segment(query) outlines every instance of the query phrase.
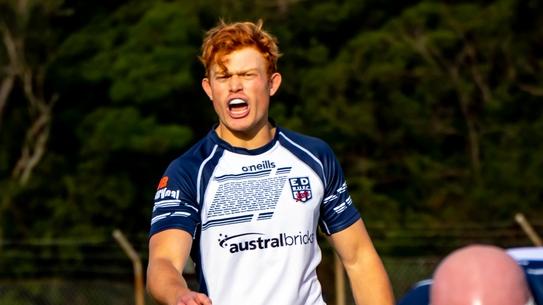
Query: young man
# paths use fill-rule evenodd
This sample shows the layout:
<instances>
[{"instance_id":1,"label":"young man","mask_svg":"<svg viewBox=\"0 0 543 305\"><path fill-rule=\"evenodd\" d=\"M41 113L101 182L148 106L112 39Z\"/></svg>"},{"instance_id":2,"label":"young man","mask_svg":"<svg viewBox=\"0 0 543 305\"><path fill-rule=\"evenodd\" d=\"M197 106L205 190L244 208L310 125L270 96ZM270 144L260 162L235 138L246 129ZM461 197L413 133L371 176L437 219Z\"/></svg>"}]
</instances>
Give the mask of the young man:
<instances>
[{"instance_id":1,"label":"young man","mask_svg":"<svg viewBox=\"0 0 543 305\"><path fill-rule=\"evenodd\" d=\"M321 140L305 136L276 126L268 117L270 97L276 93L282 81L276 66L279 53L275 39L262 29L262 23L221 23L207 33L202 48L201 60L207 73L201 84L212 102L220 122L206 136L170 165L158 185L151 223L147 280L148 290L158 303L172 305L214 304L223 305L245 304L256 305L324 305L320 284L316 276L316 268L322 258L317 242L317 225L327 235L346 268L357 305L393 305L393 298L387 275L348 192L342 171L331 149ZM196 264L200 283L199 292L190 291L181 273L190 253Z\"/></svg>"}]
</instances>

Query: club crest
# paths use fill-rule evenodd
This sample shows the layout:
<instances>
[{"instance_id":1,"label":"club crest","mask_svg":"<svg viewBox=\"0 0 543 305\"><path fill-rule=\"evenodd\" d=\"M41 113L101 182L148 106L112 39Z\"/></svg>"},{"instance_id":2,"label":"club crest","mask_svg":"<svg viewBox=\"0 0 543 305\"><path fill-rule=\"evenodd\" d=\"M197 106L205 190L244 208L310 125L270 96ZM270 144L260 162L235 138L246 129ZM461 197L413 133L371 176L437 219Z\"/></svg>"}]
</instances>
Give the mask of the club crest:
<instances>
[{"instance_id":1,"label":"club crest","mask_svg":"<svg viewBox=\"0 0 543 305\"><path fill-rule=\"evenodd\" d=\"M312 197L310 182L308 177L299 177L295 178L289 178L289 182L291 187L291 191L294 199L298 202L305 202L311 199Z\"/></svg>"}]
</instances>

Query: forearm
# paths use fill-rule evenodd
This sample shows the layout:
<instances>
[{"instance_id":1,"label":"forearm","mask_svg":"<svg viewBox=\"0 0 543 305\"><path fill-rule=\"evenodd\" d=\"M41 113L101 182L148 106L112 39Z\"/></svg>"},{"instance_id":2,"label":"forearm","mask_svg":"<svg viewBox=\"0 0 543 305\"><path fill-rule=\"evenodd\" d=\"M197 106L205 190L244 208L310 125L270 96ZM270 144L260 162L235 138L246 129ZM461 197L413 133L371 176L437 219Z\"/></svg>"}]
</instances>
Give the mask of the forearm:
<instances>
[{"instance_id":1,"label":"forearm","mask_svg":"<svg viewBox=\"0 0 543 305\"><path fill-rule=\"evenodd\" d=\"M348 275L356 305L394 305L394 298L389 279L381 260L376 252L372 254L362 257L357 261L344 263Z\"/></svg>"},{"instance_id":2,"label":"forearm","mask_svg":"<svg viewBox=\"0 0 543 305\"><path fill-rule=\"evenodd\" d=\"M342 231L331 235L330 240L334 246L347 272L353 293L354 298L357 305L394 305L394 298L388 276L381 260L366 230L362 220L359 220Z\"/></svg>"},{"instance_id":3,"label":"forearm","mask_svg":"<svg viewBox=\"0 0 543 305\"><path fill-rule=\"evenodd\" d=\"M161 259L156 259L149 263L147 278L147 289L150 295L160 304L174 304L180 295L189 292L188 286L185 280L179 272L169 261Z\"/></svg>"}]
</instances>

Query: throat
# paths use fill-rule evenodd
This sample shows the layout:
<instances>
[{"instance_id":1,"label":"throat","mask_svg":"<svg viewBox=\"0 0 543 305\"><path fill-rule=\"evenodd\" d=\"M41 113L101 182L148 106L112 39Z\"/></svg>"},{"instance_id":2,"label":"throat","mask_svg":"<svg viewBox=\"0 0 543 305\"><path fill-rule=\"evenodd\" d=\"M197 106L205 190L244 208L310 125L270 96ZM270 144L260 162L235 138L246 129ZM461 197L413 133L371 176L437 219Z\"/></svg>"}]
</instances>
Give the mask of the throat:
<instances>
[{"instance_id":1,"label":"throat","mask_svg":"<svg viewBox=\"0 0 543 305\"><path fill-rule=\"evenodd\" d=\"M271 142L275 135L276 128L268 122L262 127L250 130L245 130L241 131L237 130L233 130L229 128L223 124L219 124L215 130L218 136L223 140L234 147L242 148L247 149L256 149L266 145Z\"/></svg>"}]
</instances>

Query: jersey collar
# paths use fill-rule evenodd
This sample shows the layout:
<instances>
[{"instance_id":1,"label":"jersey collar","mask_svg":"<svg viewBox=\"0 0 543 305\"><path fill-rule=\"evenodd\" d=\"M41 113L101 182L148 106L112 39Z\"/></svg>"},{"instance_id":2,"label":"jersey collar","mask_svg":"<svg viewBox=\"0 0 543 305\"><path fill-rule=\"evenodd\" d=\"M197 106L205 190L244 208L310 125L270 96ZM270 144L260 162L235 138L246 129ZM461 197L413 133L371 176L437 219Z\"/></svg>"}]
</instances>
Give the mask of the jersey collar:
<instances>
[{"instance_id":1,"label":"jersey collar","mask_svg":"<svg viewBox=\"0 0 543 305\"><path fill-rule=\"evenodd\" d=\"M233 146L219 137L215 130L219 123L214 124L209 133L209 135L215 143L229 151L236 153L247 155L258 155L264 153L268 151L277 143L280 131L282 130L277 126L274 120L270 118L269 121L276 129L276 131L272 140L263 146L253 149L248 149L240 147Z\"/></svg>"}]
</instances>

